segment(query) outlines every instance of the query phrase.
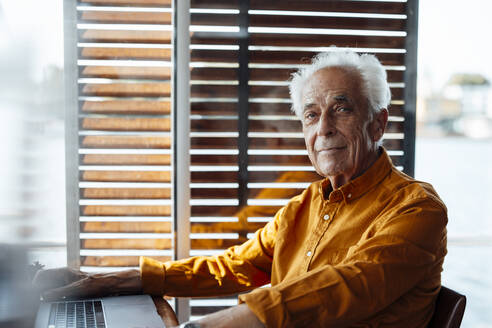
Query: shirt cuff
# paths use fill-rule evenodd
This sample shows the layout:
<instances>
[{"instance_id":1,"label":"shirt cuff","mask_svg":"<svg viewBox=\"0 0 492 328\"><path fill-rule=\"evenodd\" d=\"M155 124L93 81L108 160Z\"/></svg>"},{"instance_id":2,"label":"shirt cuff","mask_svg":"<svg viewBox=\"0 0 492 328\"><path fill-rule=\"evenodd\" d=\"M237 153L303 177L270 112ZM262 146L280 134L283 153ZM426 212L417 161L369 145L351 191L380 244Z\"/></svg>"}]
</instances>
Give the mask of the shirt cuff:
<instances>
[{"instance_id":1,"label":"shirt cuff","mask_svg":"<svg viewBox=\"0 0 492 328\"><path fill-rule=\"evenodd\" d=\"M285 327L284 323L286 322L285 313L282 305L281 307L282 299L281 293L271 288L259 288L250 293L239 295L239 303L246 303L249 308L266 327Z\"/></svg>"},{"instance_id":2,"label":"shirt cuff","mask_svg":"<svg viewBox=\"0 0 492 328\"><path fill-rule=\"evenodd\" d=\"M140 263L140 276L142 284L142 289L144 294L159 295L159 296L164 295L164 284L166 275L166 271L163 263L159 261L146 257L140 257L139 261Z\"/></svg>"}]
</instances>

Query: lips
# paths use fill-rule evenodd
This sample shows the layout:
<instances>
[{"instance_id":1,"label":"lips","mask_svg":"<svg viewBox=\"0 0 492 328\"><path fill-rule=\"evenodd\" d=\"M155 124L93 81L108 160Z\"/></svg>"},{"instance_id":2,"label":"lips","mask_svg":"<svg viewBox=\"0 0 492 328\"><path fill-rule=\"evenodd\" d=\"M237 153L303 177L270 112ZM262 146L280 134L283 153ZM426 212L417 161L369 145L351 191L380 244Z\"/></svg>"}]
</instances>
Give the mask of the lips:
<instances>
[{"instance_id":1,"label":"lips","mask_svg":"<svg viewBox=\"0 0 492 328\"><path fill-rule=\"evenodd\" d=\"M346 148L346 146L341 146L337 147L329 147L323 148L319 150L316 151L318 152L333 152L341 150Z\"/></svg>"}]
</instances>

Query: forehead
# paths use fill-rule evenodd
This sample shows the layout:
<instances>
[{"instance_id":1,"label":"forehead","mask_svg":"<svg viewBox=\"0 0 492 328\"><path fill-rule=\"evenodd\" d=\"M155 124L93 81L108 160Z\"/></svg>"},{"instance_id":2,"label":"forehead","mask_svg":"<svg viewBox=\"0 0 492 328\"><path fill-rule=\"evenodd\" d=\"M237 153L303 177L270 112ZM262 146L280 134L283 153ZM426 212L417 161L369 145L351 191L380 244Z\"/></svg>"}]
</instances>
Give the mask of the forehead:
<instances>
[{"instance_id":1,"label":"forehead","mask_svg":"<svg viewBox=\"0 0 492 328\"><path fill-rule=\"evenodd\" d=\"M350 98L357 98L362 97L362 91L361 87L362 81L360 74L355 68L345 67L329 67L327 68L323 68L315 72L308 80L303 90L303 100L306 101L306 100L320 97L323 98L332 96L343 95Z\"/></svg>"}]
</instances>

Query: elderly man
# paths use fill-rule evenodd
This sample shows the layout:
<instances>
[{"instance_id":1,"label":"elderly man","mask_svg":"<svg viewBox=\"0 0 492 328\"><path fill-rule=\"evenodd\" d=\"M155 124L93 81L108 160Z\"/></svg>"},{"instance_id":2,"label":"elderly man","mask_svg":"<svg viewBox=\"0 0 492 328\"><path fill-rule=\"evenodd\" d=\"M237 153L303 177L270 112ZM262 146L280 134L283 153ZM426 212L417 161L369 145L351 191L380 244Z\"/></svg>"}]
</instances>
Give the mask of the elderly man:
<instances>
[{"instance_id":1,"label":"elderly man","mask_svg":"<svg viewBox=\"0 0 492 328\"><path fill-rule=\"evenodd\" d=\"M88 296L116 292L141 292L160 295L183 296L215 296L254 290L250 293L239 295L240 305L205 317L197 323L202 327L425 327L433 314L435 300L440 288L440 276L446 249L446 208L430 184L416 181L397 170L380 144L387 123L390 92L384 68L374 56L334 49L314 58L313 63L294 74L290 87L294 111L301 121L309 157L317 172L326 179L312 183L302 194L291 199L264 228L257 231L254 238L241 245L230 248L221 255L210 257L198 257L162 263L148 258L141 258L140 269L110 274L89 275L75 270L60 269L41 272L36 281L41 283L57 275L63 276L68 286L49 291L47 296L74 295ZM272 283L270 288L257 288L267 283Z\"/></svg>"}]
</instances>

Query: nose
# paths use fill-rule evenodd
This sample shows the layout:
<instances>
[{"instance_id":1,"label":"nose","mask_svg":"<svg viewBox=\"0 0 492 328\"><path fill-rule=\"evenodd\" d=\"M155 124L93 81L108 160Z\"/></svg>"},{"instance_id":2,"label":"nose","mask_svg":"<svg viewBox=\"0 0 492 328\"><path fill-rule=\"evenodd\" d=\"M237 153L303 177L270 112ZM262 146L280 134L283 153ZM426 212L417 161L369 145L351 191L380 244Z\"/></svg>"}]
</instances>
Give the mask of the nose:
<instances>
[{"instance_id":1,"label":"nose","mask_svg":"<svg viewBox=\"0 0 492 328\"><path fill-rule=\"evenodd\" d=\"M323 111L320 118L318 122L318 129L317 134L320 136L330 136L335 134L336 132L333 119L334 118L330 117L329 111Z\"/></svg>"}]
</instances>

